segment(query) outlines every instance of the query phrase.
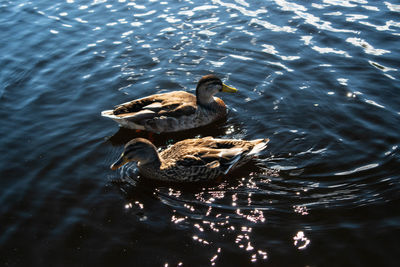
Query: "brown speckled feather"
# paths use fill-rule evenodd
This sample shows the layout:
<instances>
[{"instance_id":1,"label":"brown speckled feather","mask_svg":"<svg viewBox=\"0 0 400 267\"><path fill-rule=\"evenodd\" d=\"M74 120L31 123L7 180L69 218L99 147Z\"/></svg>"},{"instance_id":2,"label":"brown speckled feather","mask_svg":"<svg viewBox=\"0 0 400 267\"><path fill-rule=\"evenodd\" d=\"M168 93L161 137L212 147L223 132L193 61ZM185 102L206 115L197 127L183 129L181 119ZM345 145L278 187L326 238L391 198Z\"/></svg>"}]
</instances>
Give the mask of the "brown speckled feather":
<instances>
[{"instance_id":1,"label":"brown speckled feather","mask_svg":"<svg viewBox=\"0 0 400 267\"><path fill-rule=\"evenodd\" d=\"M181 141L160 153L160 157L162 161L161 169L164 173L162 180L175 181L179 179L182 181L204 181L213 179L219 176L227 174L231 170L241 166L253 158L258 150L251 154L250 152L258 144L262 144L259 149L263 149L268 141L265 139L260 139L251 141L239 140L214 139L209 137L198 139L189 139Z\"/></svg>"},{"instance_id":2,"label":"brown speckled feather","mask_svg":"<svg viewBox=\"0 0 400 267\"><path fill-rule=\"evenodd\" d=\"M154 95L129 102L119 105L112 113L117 117L141 126L146 130L154 132L170 132L199 127L226 116L226 107L223 101L215 96L215 101L206 107L199 106L194 95L183 91L177 91L168 93ZM159 108L154 108L154 103L160 103Z\"/></svg>"},{"instance_id":3,"label":"brown speckled feather","mask_svg":"<svg viewBox=\"0 0 400 267\"><path fill-rule=\"evenodd\" d=\"M230 171L244 164L254 157L265 148L269 140L265 139L249 140L251 141L230 139L215 139L211 137L196 139L189 139L178 142L160 153L158 153L154 145L148 140L141 138L134 139L127 143L125 147L124 152L121 156L111 167L114 170L131 161L138 161L138 168L143 175L150 178L165 181L182 182L205 181L213 179L226 174Z\"/></svg>"},{"instance_id":4,"label":"brown speckled feather","mask_svg":"<svg viewBox=\"0 0 400 267\"><path fill-rule=\"evenodd\" d=\"M153 95L128 102L119 105L113 110L106 110L102 112L102 116L111 118L117 122L122 126L133 129L140 129L158 133L165 132L172 132L201 127L226 116L226 107L223 101L213 95L227 87L214 75L207 75L200 80L196 89L196 96L190 93L183 91L175 91L167 93ZM233 91L237 89L229 88Z\"/></svg>"},{"instance_id":5,"label":"brown speckled feather","mask_svg":"<svg viewBox=\"0 0 400 267\"><path fill-rule=\"evenodd\" d=\"M114 115L123 115L127 113L132 113L137 112L149 105L153 103L157 102L161 104L161 112L166 113L179 110L182 105L187 106L193 106L192 111L196 105L196 97L192 94L182 91L176 91L162 94L157 94L142 98L118 105L116 109L113 110Z\"/></svg>"}]
</instances>

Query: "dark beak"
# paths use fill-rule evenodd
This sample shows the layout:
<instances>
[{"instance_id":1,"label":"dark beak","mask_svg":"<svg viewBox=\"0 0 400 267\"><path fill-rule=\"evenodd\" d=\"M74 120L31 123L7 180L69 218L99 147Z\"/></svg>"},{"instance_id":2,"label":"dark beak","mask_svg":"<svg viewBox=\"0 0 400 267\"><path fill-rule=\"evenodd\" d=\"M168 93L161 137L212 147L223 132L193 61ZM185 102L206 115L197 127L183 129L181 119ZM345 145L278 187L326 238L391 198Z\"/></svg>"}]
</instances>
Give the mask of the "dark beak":
<instances>
[{"instance_id":1,"label":"dark beak","mask_svg":"<svg viewBox=\"0 0 400 267\"><path fill-rule=\"evenodd\" d=\"M129 162L122 154L121 157L115 162L110 166L111 170L116 170L124 165Z\"/></svg>"}]
</instances>

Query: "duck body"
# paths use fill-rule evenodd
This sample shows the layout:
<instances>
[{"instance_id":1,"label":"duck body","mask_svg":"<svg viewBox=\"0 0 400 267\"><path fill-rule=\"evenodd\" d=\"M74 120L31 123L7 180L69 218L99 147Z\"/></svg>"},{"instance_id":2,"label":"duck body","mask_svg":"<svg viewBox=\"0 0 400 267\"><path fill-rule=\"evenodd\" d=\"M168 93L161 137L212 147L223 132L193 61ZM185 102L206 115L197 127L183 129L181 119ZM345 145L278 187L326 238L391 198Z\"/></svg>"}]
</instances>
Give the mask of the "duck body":
<instances>
[{"instance_id":1,"label":"duck body","mask_svg":"<svg viewBox=\"0 0 400 267\"><path fill-rule=\"evenodd\" d=\"M110 118L117 122L120 126L132 129L144 130L157 133L172 132L196 128L206 125L226 116L227 112L225 103L219 98L213 96L220 91L229 92L236 92L237 90L222 83L222 81L214 75L203 76L198 83L196 90L196 95L183 91L176 91L160 94L156 94L124 103L119 105L113 110L106 110L101 113L102 116Z\"/></svg>"},{"instance_id":2,"label":"duck body","mask_svg":"<svg viewBox=\"0 0 400 267\"><path fill-rule=\"evenodd\" d=\"M179 142L159 153L151 142L142 138L137 138L130 141L125 147L124 154L110 167L115 170L130 161L136 161L139 170L144 176L158 180L172 182L190 182L209 181L224 175L246 163L253 158L262 150L267 146L268 139L245 140L231 139L215 139L210 137L195 139L187 139Z\"/></svg>"},{"instance_id":3,"label":"duck body","mask_svg":"<svg viewBox=\"0 0 400 267\"><path fill-rule=\"evenodd\" d=\"M114 110L107 110L102 112L102 116L111 118L119 124L126 128L144 130L157 133L178 131L200 127L211 123L226 116L227 111L224 103L220 98L214 97L214 101L209 105L204 107L196 103L196 96L184 91L175 91L169 93L157 94L128 102L120 105Z\"/></svg>"}]
</instances>

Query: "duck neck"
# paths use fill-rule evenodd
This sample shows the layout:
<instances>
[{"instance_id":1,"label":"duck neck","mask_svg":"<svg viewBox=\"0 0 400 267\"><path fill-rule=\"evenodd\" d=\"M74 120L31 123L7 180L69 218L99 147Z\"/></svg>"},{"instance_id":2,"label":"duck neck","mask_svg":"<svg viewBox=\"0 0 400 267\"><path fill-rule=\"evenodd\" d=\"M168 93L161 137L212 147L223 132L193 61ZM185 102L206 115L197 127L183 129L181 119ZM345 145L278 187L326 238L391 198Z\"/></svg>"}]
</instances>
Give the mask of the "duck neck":
<instances>
[{"instance_id":1,"label":"duck neck","mask_svg":"<svg viewBox=\"0 0 400 267\"><path fill-rule=\"evenodd\" d=\"M198 85L196 88L196 100L197 104L204 106L208 106L215 102L214 99L214 94L217 92L212 93L208 90L207 90L203 87Z\"/></svg>"},{"instance_id":2,"label":"duck neck","mask_svg":"<svg viewBox=\"0 0 400 267\"><path fill-rule=\"evenodd\" d=\"M215 102L214 96L213 95L209 96L211 95L206 96L198 93L196 95L196 99L197 105L201 106L208 109L212 108Z\"/></svg>"},{"instance_id":3,"label":"duck neck","mask_svg":"<svg viewBox=\"0 0 400 267\"><path fill-rule=\"evenodd\" d=\"M160 168L162 163L156 148L150 152L146 153L143 157L138 163L138 166L150 166L153 168Z\"/></svg>"}]
</instances>

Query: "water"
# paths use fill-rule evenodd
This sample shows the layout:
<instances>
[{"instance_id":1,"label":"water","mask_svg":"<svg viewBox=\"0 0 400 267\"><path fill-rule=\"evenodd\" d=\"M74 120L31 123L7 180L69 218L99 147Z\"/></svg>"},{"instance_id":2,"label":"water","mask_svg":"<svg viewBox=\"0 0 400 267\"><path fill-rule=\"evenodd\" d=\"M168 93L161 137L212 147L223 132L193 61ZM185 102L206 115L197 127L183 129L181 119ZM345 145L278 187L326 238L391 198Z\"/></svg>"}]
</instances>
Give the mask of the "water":
<instances>
[{"instance_id":1,"label":"water","mask_svg":"<svg viewBox=\"0 0 400 267\"><path fill-rule=\"evenodd\" d=\"M398 266L400 228L399 197L400 159L400 104L399 100L400 60L400 4L394 0L380 1L365 0L273 1L218 0L210 1L78 1L5 1L0 2L0 111L1 143L0 164L0 264L4 266L282 266ZM154 93L180 89L193 92L198 78L211 72L218 75L228 84L241 90L237 95L221 95L229 107L228 119L209 127L176 134L154 135L154 144L162 148L181 139L212 135L218 137L255 139L267 137L272 140L258 162L252 162L219 182L205 185L175 185L146 181L132 164L115 173L108 168L121 152L123 144L132 138L146 134L118 128L115 123L100 116L100 112L116 104Z\"/></svg>"}]
</instances>

